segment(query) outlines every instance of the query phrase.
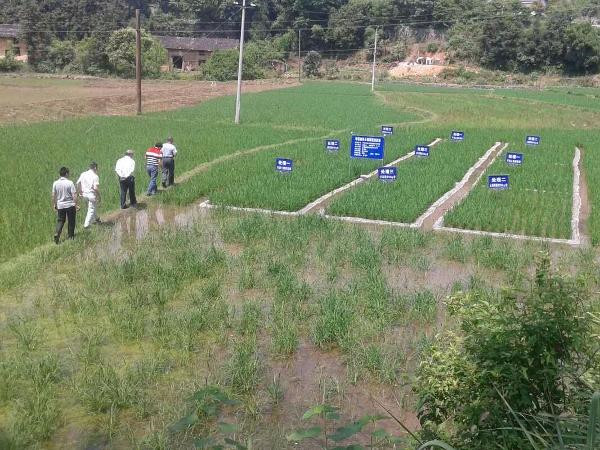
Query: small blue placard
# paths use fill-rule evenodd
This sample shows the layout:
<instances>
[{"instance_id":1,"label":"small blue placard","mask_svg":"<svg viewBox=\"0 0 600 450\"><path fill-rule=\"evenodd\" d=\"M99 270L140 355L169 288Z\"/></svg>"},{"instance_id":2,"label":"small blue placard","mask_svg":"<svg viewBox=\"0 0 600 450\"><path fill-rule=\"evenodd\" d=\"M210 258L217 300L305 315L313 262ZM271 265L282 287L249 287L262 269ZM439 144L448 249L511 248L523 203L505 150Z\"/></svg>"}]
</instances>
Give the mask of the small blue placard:
<instances>
[{"instance_id":1,"label":"small blue placard","mask_svg":"<svg viewBox=\"0 0 600 450\"><path fill-rule=\"evenodd\" d=\"M523 161L523 154L519 153L507 153L506 156L506 163L513 166L517 166L522 165Z\"/></svg>"},{"instance_id":2,"label":"small blue placard","mask_svg":"<svg viewBox=\"0 0 600 450\"><path fill-rule=\"evenodd\" d=\"M488 177L488 188L495 190L504 190L509 189L509 175L492 175Z\"/></svg>"},{"instance_id":3,"label":"small blue placard","mask_svg":"<svg viewBox=\"0 0 600 450\"><path fill-rule=\"evenodd\" d=\"M526 145L535 146L540 145L541 141L541 140L540 136L527 136L526 139L525 143Z\"/></svg>"},{"instance_id":4,"label":"small blue placard","mask_svg":"<svg viewBox=\"0 0 600 450\"><path fill-rule=\"evenodd\" d=\"M454 141L464 141L465 137L465 133L461 131L452 131L450 137L451 140Z\"/></svg>"},{"instance_id":5,"label":"small blue placard","mask_svg":"<svg viewBox=\"0 0 600 450\"><path fill-rule=\"evenodd\" d=\"M381 159L385 158L384 157L385 140L383 137L361 136L353 135L351 139L350 154L351 158Z\"/></svg>"},{"instance_id":6,"label":"small blue placard","mask_svg":"<svg viewBox=\"0 0 600 450\"><path fill-rule=\"evenodd\" d=\"M325 146L326 150L333 152L334 151L339 151L340 147L340 141L338 140L329 140L329 139L325 141Z\"/></svg>"},{"instance_id":7,"label":"small blue placard","mask_svg":"<svg viewBox=\"0 0 600 450\"><path fill-rule=\"evenodd\" d=\"M395 181L397 178L397 168L395 167L381 167L379 168L378 169L378 176L379 180L384 181Z\"/></svg>"},{"instance_id":8,"label":"small blue placard","mask_svg":"<svg viewBox=\"0 0 600 450\"><path fill-rule=\"evenodd\" d=\"M292 171L293 167L293 161L290 159L280 158L276 158L276 160L275 167L278 172L284 173L288 173Z\"/></svg>"},{"instance_id":9,"label":"small blue placard","mask_svg":"<svg viewBox=\"0 0 600 450\"><path fill-rule=\"evenodd\" d=\"M417 145L414 152L415 156L420 157L429 157L430 153L430 148L429 146L421 145Z\"/></svg>"},{"instance_id":10,"label":"small blue placard","mask_svg":"<svg viewBox=\"0 0 600 450\"><path fill-rule=\"evenodd\" d=\"M382 125L381 130L382 135L386 136L389 135L393 135L393 127L391 126L383 126Z\"/></svg>"}]
</instances>

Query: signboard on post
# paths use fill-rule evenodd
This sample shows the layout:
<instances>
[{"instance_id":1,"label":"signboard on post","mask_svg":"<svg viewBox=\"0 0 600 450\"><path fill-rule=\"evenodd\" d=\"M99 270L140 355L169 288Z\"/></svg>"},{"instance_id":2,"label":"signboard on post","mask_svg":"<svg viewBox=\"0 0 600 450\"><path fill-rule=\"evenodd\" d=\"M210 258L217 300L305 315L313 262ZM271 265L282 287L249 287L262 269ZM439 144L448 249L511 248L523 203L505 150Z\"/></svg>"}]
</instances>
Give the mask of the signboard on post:
<instances>
[{"instance_id":1,"label":"signboard on post","mask_svg":"<svg viewBox=\"0 0 600 450\"><path fill-rule=\"evenodd\" d=\"M378 169L378 176L379 180L384 181L395 181L397 178L397 168L395 167L381 167L379 168Z\"/></svg>"},{"instance_id":2,"label":"signboard on post","mask_svg":"<svg viewBox=\"0 0 600 450\"><path fill-rule=\"evenodd\" d=\"M518 166L522 165L523 161L523 154L519 153L507 153L506 156L506 163L513 166Z\"/></svg>"},{"instance_id":3,"label":"signboard on post","mask_svg":"<svg viewBox=\"0 0 600 450\"><path fill-rule=\"evenodd\" d=\"M420 157L429 157L430 155L430 148L429 146L421 145L417 145L414 152L415 156Z\"/></svg>"},{"instance_id":4,"label":"signboard on post","mask_svg":"<svg viewBox=\"0 0 600 450\"><path fill-rule=\"evenodd\" d=\"M325 141L325 147L327 151L334 152L339 151L340 147L340 141L338 140L333 140L329 139Z\"/></svg>"},{"instance_id":5,"label":"signboard on post","mask_svg":"<svg viewBox=\"0 0 600 450\"><path fill-rule=\"evenodd\" d=\"M290 159L280 158L276 158L276 162L275 165L276 171L280 172L281 173L290 173L293 169L293 161Z\"/></svg>"},{"instance_id":6,"label":"signboard on post","mask_svg":"<svg viewBox=\"0 0 600 450\"><path fill-rule=\"evenodd\" d=\"M351 158L381 159L384 159L384 153L385 141L383 137L361 136L353 135L351 140L350 151Z\"/></svg>"},{"instance_id":7,"label":"signboard on post","mask_svg":"<svg viewBox=\"0 0 600 450\"><path fill-rule=\"evenodd\" d=\"M393 135L393 127L391 126L383 126L382 125L381 130L382 135L386 136L389 135Z\"/></svg>"},{"instance_id":8,"label":"signboard on post","mask_svg":"<svg viewBox=\"0 0 600 450\"><path fill-rule=\"evenodd\" d=\"M525 144L531 146L535 146L540 145L541 141L541 140L540 136L527 136L526 139Z\"/></svg>"},{"instance_id":9,"label":"signboard on post","mask_svg":"<svg viewBox=\"0 0 600 450\"><path fill-rule=\"evenodd\" d=\"M450 137L451 140L454 141L464 141L465 137L465 133L462 131L452 131Z\"/></svg>"},{"instance_id":10,"label":"signboard on post","mask_svg":"<svg viewBox=\"0 0 600 450\"><path fill-rule=\"evenodd\" d=\"M488 177L488 188L494 190L505 190L509 189L509 175L492 175Z\"/></svg>"}]
</instances>

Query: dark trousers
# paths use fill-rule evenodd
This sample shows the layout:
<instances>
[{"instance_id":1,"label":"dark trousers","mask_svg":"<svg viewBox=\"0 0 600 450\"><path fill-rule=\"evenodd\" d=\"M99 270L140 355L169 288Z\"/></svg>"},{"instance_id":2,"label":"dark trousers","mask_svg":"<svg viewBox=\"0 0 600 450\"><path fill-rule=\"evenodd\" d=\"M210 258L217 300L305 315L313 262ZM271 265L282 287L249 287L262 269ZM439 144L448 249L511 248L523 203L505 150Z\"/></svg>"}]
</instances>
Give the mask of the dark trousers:
<instances>
[{"instance_id":1,"label":"dark trousers","mask_svg":"<svg viewBox=\"0 0 600 450\"><path fill-rule=\"evenodd\" d=\"M125 208L126 204L127 193L129 193L129 197L131 205L134 206L137 204L135 193L135 180L134 176L131 176L120 180L120 198L121 208Z\"/></svg>"},{"instance_id":2,"label":"dark trousers","mask_svg":"<svg viewBox=\"0 0 600 450\"><path fill-rule=\"evenodd\" d=\"M174 158L163 158L162 162L163 164L162 175L162 180L163 186L173 185L174 181L175 163Z\"/></svg>"},{"instance_id":3,"label":"dark trousers","mask_svg":"<svg viewBox=\"0 0 600 450\"><path fill-rule=\"evenodd\" d=\"M68 238L70 239L74 238L75 231L76 217L76 207L72 205L72 207L60 209L57 210L57 222L55 234L59 238L61 234L65 223L65 221L68 221Z\"/></svg>"}]
</instances>

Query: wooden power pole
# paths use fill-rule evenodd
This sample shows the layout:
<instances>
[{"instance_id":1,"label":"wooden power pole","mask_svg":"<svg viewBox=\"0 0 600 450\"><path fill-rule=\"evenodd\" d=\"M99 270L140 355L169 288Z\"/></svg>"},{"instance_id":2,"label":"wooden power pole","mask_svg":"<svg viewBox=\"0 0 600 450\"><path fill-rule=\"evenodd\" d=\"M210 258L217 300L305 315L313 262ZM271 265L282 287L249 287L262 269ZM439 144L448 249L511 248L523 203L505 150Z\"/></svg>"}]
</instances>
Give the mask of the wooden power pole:
<instances>
[{"instance_id":1,"label":"wooden power pole","mask_svg":"<svg viewBox=\"0 0 600 450\"><path fill-rule=\"evenodd\" d=\"M299 29L298 32L298 80L301 81L301 73L302 69L301 56L301 29Z\"/></svg>"},{"instance_id":2,"label":"wooden power pole","mask_svg":"<svg viewBox=\"0 0 600 450\"><path fill-rule=\"evenodd\" d=\"M136 9L136 83L137 105L137 114L140 115L142 114L142 56L141 34L140 11L139 9Z\"/></svg>"}]
</instances>

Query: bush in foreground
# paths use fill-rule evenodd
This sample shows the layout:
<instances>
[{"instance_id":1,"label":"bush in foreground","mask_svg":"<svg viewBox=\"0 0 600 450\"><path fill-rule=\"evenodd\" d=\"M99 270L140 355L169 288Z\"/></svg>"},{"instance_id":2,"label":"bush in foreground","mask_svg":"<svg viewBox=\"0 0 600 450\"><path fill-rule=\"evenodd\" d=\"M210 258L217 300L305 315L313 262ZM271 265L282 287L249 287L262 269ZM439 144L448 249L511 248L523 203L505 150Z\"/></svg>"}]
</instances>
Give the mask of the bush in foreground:
<instances>
[{"instance_id":1,"label":"bush in foreground","mask_svg":"<svg viewBox=\"0 0 600 450\"><path fill-rule=\"evenodd\" d=\"M552 274L549 268L549 260L546 256L539 262L535 280L528 291L510 290L500 293L482 292L458 293L447 300L449 314L458 320L459 331L439 337L428 358L421 365L418 371L416 390L420 398L420 416L425 432L444 438L460 448L485 449L499 447L513 449L528 448L527 435L520 430L513 411L528 417L551 415L585 413L587 406L585 400L590 398L593 384L581 378L586 369L598 364L591 327L591 321L585 315L585 309L589 304L589 295L581 283Z\"/></svg>"}]
</instances>

